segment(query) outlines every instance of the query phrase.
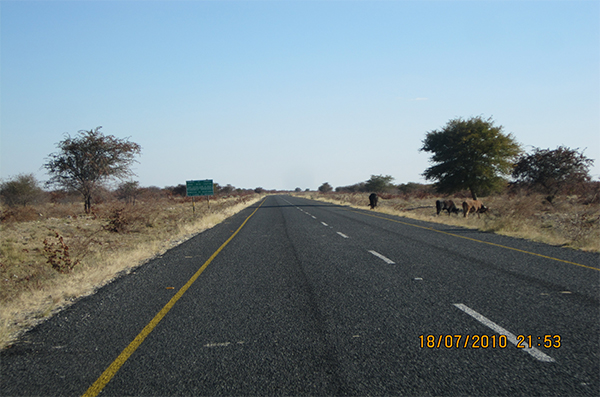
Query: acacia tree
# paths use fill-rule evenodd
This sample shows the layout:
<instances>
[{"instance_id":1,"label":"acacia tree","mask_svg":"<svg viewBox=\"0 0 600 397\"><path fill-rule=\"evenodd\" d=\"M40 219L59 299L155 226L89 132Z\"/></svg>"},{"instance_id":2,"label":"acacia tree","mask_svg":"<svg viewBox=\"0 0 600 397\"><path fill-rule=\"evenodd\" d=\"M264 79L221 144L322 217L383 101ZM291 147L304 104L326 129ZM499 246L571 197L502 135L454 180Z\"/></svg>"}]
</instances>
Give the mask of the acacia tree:
<instances>
[{"instance_id":1,"label":"acacia tree","mask_svg":"<svg viewBox=\"0 0 600 397\"><path fill-rule=\"evenodd\" d=\"M527 185L547 195L546 198L551 204L556 195L568 187L583 183L591 180L589 173L589 169L593 164L594 160L586 157L576 149L561 146L554 150L534 148L532 153L521 156L514 169L512 175L518 183Z\"/></svg>"},{"instance_id":2,"label":"acacia tree","mask_svg":"<svg viewBox=\"0 0 600 397\"><path fill-rule=\"evenodd\" d=\"M113 178L123 179L133 175L130 167L134 161L134 156L141 154L141 147L136 143L131 142L127 139L120 139L111 135L105 136L99 130L103 127L98 127L90 131L80 130L77 136L73 138L67 134L66 138L57 144L59 151L49 155L49 160L44 166L52 177L47 183L79 192L84 197L84 208L86 213L90 213L91 209L92 195L95 189L105 182Z\"/></svg>"},{"instance_id":3,"label":"acacia tree","mask_svg":"<svg viewBox=\"0 0 600 397\"><path fill-rule=\"evenodd\" d=\"M365 184L367 191L376 192L384 192L394 187L392 183L394 179L393 177L389 175L385 176L381 175L371 175L371 177Z\"/></svg>"},{"instance_id":4,"label":"acacia tree","mask_svg":"<svg viewBox=\"0 0 600 397\"><path fill-rule=\"evenodd\" d=\"M331 185L327 182L325 182L318 188L319 192L324 193L331 192L333 189Z\"/></svg>"},{"instance_id":5,"label":"acacia tree","mask_svg":"<svg viewBox=\"0 0 600 397\"><path fill-rule=\"evenodd\" d=\"M491 118L485 120L481 117L474 117L467 120L460 118L450 120L443 129L428 132L423 142L423 147L419 150L433 153L430 162L435 163L422 174L427 180L436 181L435 186L439 193L451 193L466 189L470 191L473 199L477 199L477 195L500 190L505 182L504 176L509 176L516 160L521 151L520 145L516 142L511 134L503 134L503 126L495 126Z\"/></svg>"}]
</instances>

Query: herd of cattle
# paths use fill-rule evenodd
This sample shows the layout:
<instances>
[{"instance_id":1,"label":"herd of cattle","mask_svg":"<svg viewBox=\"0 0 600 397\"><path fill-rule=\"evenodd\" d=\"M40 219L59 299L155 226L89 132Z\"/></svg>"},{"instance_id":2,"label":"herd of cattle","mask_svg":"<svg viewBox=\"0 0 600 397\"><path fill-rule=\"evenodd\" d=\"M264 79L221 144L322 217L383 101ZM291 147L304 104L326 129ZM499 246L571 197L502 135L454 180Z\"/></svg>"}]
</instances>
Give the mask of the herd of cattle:
<instances>
[{"instance_id":1,"label":"herd of cattle","mask_svg":"<svg viewBox=\"0 0 600 397\"><path fill-rule=\"evenodd\" d=\"M462 208L464 217L468 217L469 213L474 214L476 213L479 217L481 213L487 212L488 208L479 200L465 200L462 204ZM436 200L436 209L438 216L442 210L447 210L448 214L454 213L458 214L460 210L456 206L453 200Z\"/></svg>"},{"instance_id":2,"label":"herd of cattle","mask_svg":"<svg viewBox=\"0 0 600 397\"><path fill-rule=\"evenodd\" d=\"M465 200L462 204L462 209L465 219L470 214L477 214L479 218L481 213L485 213L488 209L480 200ZM454 200L436 200L436 206L437 216L445 209L448 213L449 216L452 213L458 214L460 210L455 204ZM377 205L378 201L378 197L376 193L372 193L369 197L369 205L373 210Z\"/></svg>"}]
</instances>

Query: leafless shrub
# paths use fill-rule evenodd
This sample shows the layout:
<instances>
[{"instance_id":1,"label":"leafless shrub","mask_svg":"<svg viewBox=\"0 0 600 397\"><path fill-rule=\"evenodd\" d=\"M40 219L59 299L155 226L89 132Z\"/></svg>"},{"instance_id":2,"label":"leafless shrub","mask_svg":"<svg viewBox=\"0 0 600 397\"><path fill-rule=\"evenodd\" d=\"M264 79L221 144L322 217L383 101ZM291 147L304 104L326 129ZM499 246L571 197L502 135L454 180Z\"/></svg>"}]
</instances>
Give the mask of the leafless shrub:
<instances>
[{"instance_id":1,"label":"leafless shrub","mask_svg":"<svg viewBox=\"0 0 600 397\"><path fill-rule=\"evenodd\" d=\"M66 245L63 238L59 233L55 231L55 236L56 242L51 241L47 238L43 240L44 247L44 251L47 257L47 263L51 265L53 269L54 269L61 273L68 273L72 271L74 267L81 262L78 260L73 261L70 257L68 245Z\"/></svg>"},{"instance_id":2,"label":"leafless shrub","mask_svg":"<svg viewBox=\"0 0 600 397\"><path fill-rule=\"evenodd\" d=\"M131 221L127 217L125 212L125 208L116 208L112 214L109 219L108 225L104 226L106 230L117 233L121 233L125 231L129 225Z\"/></svg>"}]
</instances>

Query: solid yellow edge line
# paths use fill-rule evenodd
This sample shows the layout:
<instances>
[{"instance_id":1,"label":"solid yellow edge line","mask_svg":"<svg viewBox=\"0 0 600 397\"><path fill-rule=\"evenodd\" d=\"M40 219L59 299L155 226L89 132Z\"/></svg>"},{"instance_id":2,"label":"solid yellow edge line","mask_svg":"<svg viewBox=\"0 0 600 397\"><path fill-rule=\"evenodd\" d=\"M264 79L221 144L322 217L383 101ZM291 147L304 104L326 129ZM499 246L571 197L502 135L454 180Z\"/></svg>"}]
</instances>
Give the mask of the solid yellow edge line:
<instances>
[{"instance_id":1,"label":"solid yellow edge line","mask_svg":"<svg viewBox=\"0 0 600 397\"><path fill-rule=\"evenodd\" d=\"M428 227L421 226L388 218L380 216L373 215L358 211L352 211L350 212L360 213L365 215L398 223L406 225L424 229L429 230L448 235L473 241L507 249L540 257L574 265L581 267L595 270L600 272L600 269L593 267L581 264L560 259L531 252L498 244L484 241L443 231Z\"/></svg>"},{"instance_id":2,"label":"solid yellow edge line","mask_svg":"<svg viewBox=\"0 0 600 397\"><path fill-rule=\"evenodd\" d=\"M260 204L245 220L241 225L211 256L203 265L188 281L171 299L149 323L144 328L136 337L121 353L93 384L89 388L82 397L92 397L97 396L110 381L121 367L136 350L162 319L171 309L175 304L191 286L212 261L237 234L262 205L265 199Z\"/></svg>"}]
</instances>

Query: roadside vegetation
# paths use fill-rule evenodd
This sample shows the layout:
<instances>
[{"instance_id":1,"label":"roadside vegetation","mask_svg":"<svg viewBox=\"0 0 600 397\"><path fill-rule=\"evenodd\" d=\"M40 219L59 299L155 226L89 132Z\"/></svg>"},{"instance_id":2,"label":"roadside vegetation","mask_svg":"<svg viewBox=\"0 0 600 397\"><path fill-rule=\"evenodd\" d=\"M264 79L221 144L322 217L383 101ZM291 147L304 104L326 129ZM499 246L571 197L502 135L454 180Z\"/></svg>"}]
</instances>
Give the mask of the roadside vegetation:
<instances>
[{"instance_id":1,"label":"roadside vegetation","mask_svg":"<svg viewBox=\"0 0 600 397\"><path fill-rule=\"evenodd\" d=\"M469 119L457 118L449 121L444 127L426 133L421 151L431 153L430 166L421 175L434 183L426 185L415 183L394 185L392 176L374 175L367 181L334 189L328 182L323 183L316 193L303 194L311 198L363 208L368 204L368 196L372 191L380 196L376 211L424 220L474 228L484 231L525 238L545 243L596 252L600 251L600 182L592 181L589 171L595 160L586 157L583 151L562 146L555 149L534 148L530 153L525 153L512 134L504 134L502 126L497 126L491 118L473 117ZM436 214L436 201L452 199L460 210L464 200L478 205L479 211L467 218L460 215Z\"/></svg>"},{"instance_id":2,"label":"roadside vegetation","mask_svg":"<svg viewBox=\"0 0 600 397\"><path fill-rule=\"evenodd\" d=\"M97 289L172 247L209 228L257 201L264 196L251 190L236 191L230 186L225 194L217 184L217 195L207 199L196 200L194 214L191 197L185 197L185 186L164 189L154 188L134 188L130 185L123 185L115 191L95 190L96 201L88 214L79 194L71 194L60 191L46 192L37 189L31 175L21 176L10 182L26 182L28 200L0 205L0 349L10 344L26 329L45 319L78 298L92 293ZM30 194L32 190L38 195Z\"/></svg>"},{"instance_id":3,"label":"roadside vegetation","mask_svg":"<svg viewBox=\"0 0 600 397\"><path fill-rule=\"evenodd\" d=\"M374 212L378 212L426 221L475 229L575 249L596 252L600 252L600 209L599 192L600 188L596 184L594 192L582 195L570 195L555 197L553 204L549 203L541 193L506 193L480 198L490 210L480 215L470 215L465 220L461 209L459 214L449 214L445 211L436 216L435 200L452 199L460 209L462 201L471 197L470 192L466 191L448 197L425 191L403 194L379 193L379 200ZM327 193L306 192L293 194L303 197L368 210L368 193L355 193L333 192Z\"/></svg>"}]
</instances>

